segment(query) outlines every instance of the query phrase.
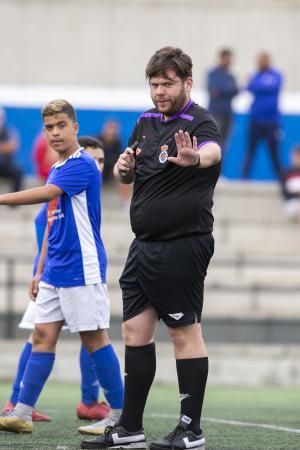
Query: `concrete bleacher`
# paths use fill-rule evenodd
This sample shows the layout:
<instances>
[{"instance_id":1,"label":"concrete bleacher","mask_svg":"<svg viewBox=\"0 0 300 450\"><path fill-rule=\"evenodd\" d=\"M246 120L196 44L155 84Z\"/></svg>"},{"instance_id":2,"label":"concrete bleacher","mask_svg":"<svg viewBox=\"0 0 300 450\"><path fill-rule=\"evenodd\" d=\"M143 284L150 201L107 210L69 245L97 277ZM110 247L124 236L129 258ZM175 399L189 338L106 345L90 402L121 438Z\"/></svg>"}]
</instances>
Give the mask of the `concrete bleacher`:
<instances>
[{"instance_id":1,"label":"concrete bleacher","mask_svg":"<svg viewBox=\"0 0 300 450\"><path fill-rule=\"evenodd\" d=\"M203 318L203 328L210 355L210 384L256 384L268 383L300 385L299 321L300 317L299 298L300 285L298 271L300 262L298 225L289 223L285 216L277 184L230 183L222 182L217 186L214 210L216 247L207 278ZM39 206L25 206L14 209L1 206L0 235L0 338L5 335L9 321L16 324L19 317L12 319L13 313L21 314L27 302L27 285L31 278L31 264L35 250L33 219ZM123 345L121 341L121 296L118 281L133 236L130 227L128 210L122 209L116 189L105 189L103 193L103 221L102 234L108 254L108 280L112 313L112 325L110 333L123 364ZM71 377L68 367L77 367L78 339L69 340L70 334L66 332L57 350L63 357L57 359L53 379L66 380L79 380L79 371L75 370ZM158 329L158 373L156 379L160 381L175 381L175 369L171 345L167 341L165 328L161 325ZM0 340L0 349L5 361L0 368L0 379L12 377L22 340ZM12 286L13 282L5 256L17 261L13 268L16 285ZM5 315L9 306L12 310L10 315ZM17 337L26 336L16 331Z\"/></svg>"},{"instance_id":2,"label":"concrete bleacher","mask_svg":"<svg viewBox=\"0 0 300 450\"><path fill-rule=\"evenodd\" d=\"M299 293L300 236L298 225L289 223L285 216L279 188L276 184L240 183L221 182L217 187L214 209L215 219L215 233L216 245L215 254L208 272L206 284L205 317L236 318L277 318L294 319L300 317L300 311L297 300ZM108 193L104 198L103 233L110 261L124 261L132 236L127 212L120 210L117 198ZM120 294L117 281L122 269L122 264L110 264L108 275L113 314L118 314L120 310Z\"/></svg>"},{"instance_id":3,"label":"concrete bleacher","mask_svg":"<svg viewBox=\"0 0 300 450\"><path fill-rule=\"evenodd\" d=\"M297 303L300 286L299 273L300 253L300 240L299 225L289 223L285 216L278 186L274 184L233 183L221 182L217 187L214 209L215 219L215 237L216 243L215 254L208 272L206 284L205 316L210 317L287 318L295 319L300 317L300 309ZM17 257L14 276L20 285L15 288L14 305L16 311L22 311L27 290L20 284L29 282L31 278L31 262L35 253L35 242L33 220L39 206L22 206L14 209L7 207L1 207L0 236L0 312L4 311L4 285L7 281L6 264L3 259L3 255ZM108 279L113 315L121 316L121 300L118 282L130 243L133 237L130 227L128 211L122 208L116 189L104 189L103 200L102 234L109 260Z\"/></svg>"}]
</instances>

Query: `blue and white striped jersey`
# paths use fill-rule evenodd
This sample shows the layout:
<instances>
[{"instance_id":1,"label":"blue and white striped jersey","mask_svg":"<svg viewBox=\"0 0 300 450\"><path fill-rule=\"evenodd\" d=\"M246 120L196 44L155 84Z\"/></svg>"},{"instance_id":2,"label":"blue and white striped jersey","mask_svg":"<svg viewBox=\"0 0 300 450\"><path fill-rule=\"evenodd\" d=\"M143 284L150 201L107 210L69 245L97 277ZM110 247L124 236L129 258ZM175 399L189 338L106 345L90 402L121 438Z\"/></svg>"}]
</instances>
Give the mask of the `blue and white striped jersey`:
<instances>
[{"instance_id":1,"label":"blue and white striped jersey","mask_svg":"<svg viewBox=\"0 0 300 450\"><path fill-rule=\"evenodd\" d=\"M106 275L107 259L103 243L100 236L101 214L100 192L101 184L101 175L93 158L82 147L64 161L54 164L49 174L47 183L60 187L64 192L60 197L48 203L47 217L48 231L48 263L42 277L43 281L57 287L71 287L106 282Z\"/></svg>"}]
</instances>

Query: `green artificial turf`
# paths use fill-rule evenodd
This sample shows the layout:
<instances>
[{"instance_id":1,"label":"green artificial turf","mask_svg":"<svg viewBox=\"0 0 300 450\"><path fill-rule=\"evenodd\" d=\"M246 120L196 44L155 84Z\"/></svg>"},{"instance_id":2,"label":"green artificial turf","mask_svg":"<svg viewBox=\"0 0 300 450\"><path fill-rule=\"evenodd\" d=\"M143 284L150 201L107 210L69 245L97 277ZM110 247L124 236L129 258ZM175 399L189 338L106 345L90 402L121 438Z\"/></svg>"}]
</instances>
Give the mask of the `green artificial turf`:
<instances>
[{"instance_id":1,"label":"green artificial turf","mask_svg":"<svg viewBox=\"0 0 300 450\"><path fill-rule=\"evenodd\" d=\"M295 388L265 387L257 388L235 387L208 387L204 406L202 426L205 432L206 440L205 450L300 450L300 433L259 428L263 424L294 429L300 429L300 391ZM35 424L33 434L29 435L0 432L0 450L39 450L43 449L56 450L73 450L80 448L80 443L83 438L77 431L77 427L85 423L76 418L75 411L79 396L79 386L72 384L56 384L49 382L41 396L37 407L53 416L53 422ZM146 408L144 425L149 442L155 438L163 436L173 429L177 422L179 411L179 401L176 387L171 385L154 385L151 391ZM4 403L9 395L10 385L6 383L0 382L0 403ZM242 422L242 424L232 423L217 423L216 420L224 420Z\"/></svg>"}]
</instances>

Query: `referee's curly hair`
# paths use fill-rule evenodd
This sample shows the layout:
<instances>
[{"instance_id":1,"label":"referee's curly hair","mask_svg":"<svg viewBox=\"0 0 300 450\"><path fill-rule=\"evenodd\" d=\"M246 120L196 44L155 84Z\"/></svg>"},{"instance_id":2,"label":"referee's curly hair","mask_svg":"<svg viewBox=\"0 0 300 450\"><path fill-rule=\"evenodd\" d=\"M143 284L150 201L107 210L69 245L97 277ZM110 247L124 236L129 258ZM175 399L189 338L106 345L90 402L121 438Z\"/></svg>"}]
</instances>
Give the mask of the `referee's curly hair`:
<instances>
[{"instance_id":1,"label":"referee's curly hair","mask_svg":"<svg viewBox=\"0 0 300 450\"><path fill-rule=\"evenodd\" d=\"M192 76L192 68L193 66L191 57L182 51L182 49L176 47L166 46L156 51L154 55L150 59L147 65L145 73L146 79L150 79L151 77L160 75L169 78L167 75L167 71L170 69L174 70L175 74L182 79L185 79Z\"/></svg>"}]
</instances>

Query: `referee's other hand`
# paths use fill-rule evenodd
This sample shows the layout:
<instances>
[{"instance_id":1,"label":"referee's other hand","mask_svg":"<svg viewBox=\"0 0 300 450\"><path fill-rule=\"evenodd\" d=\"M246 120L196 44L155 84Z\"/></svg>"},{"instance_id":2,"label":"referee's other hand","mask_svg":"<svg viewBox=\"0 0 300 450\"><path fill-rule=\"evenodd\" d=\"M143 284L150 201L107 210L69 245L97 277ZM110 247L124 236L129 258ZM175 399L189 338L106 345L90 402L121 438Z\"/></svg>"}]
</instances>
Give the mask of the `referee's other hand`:
<instances>
[{"instance_id":1,"label":"referee's other hand","mask_svg":"<svg viewBox=\"0 0 300 450\"><path fill-rule=\"evenodd\" d=\"M126 174L130 172L134 169L135 165L134 151L131 147L127 147L123 153L119 156L117 163L117 168L120 174L121 173L126 173Z\"/></svg>"}]
</instances>

